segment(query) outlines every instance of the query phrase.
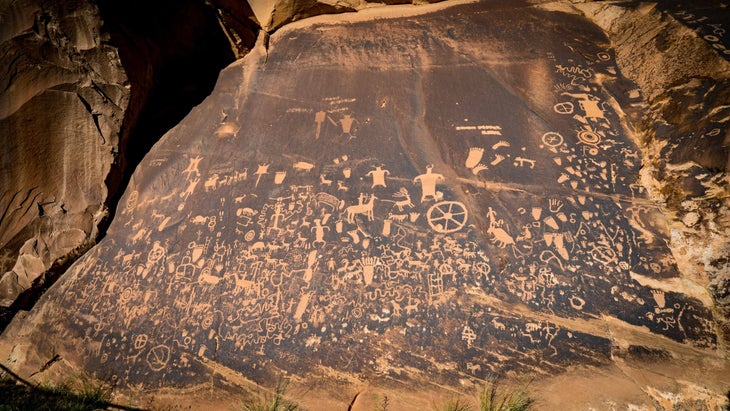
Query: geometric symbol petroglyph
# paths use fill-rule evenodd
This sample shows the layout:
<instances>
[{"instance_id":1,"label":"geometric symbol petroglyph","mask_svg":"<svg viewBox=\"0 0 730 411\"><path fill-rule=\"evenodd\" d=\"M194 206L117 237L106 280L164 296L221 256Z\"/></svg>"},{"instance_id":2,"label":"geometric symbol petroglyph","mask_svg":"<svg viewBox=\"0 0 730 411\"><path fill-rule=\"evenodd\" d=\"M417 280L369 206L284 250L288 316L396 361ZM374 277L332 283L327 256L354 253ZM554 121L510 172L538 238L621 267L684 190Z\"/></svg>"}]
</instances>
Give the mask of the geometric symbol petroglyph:
<instances>
[{"instance_id":1,"label":"geometric symbol petroglyph","mask_svg":"<svg viewBox=\"0 0 730 411\"><path fill-rule=\"evenodd\" d=\"M441 233L451 233L460 230L466 224L468 213L463 203L452 201L443 201L433 205L427 212L427 219L429 224L434 231Z\"/></svg>"},{"instance_id":2,"label":"geometric symbol petroglyph","mask_svg":"<svg viewBox=\"0 0 730 411\"><path fill-rule=\"evenodd\" d=\"M134 348L138 350L139 350L143 349L146 345L148 340L148 336L145 334L140 334L138 335L137 335L134 341Z\"/></svg>"},{"instance_id":3,"label":"geometric symbol petroglyph","mask_svg":"<svg viewBox=\"0 0 730 411\"><path fill-rule=\"evenodd\" d=\"M601 139L600 138L600 137L597 133L592 130L588 129L589 130L585 130L578 132L578 137L583 143L591 145L595 145L599 143Z\"/></svg>"},{"instance_id":4,"label":"geometric symbol petroglyph","mask_svg":"<svg viewBox=\"0 0 730 411\"><path fill-rule=\"evenodd\" d=\"M146 358L149 367L154 371L158 371L162 370L166 366L169 361L170 357L170 350L168 346L162 345L158 345L151 349Z\"/></svg>"},{"instance_id":5,"label":"geometric symbol petroglyph","mask_svg":"<svg viewBox=\"0 0 730 411\"><path fill-rule=\"evenodd\" d=\"M573 113L574 109L574 105L570 102L561 102L554 105L554 111L560 114L569 114Z\"/></svg>"},{"instance_id":6,"label":"geometric symbol petroglyph","mask_svg":"<svg viewBox=\"0 0 730 411\"><path fill-rule=\"evenodd\" d=\"M542 141L546 146L551 147L557 147L561 145L564 141L563 136L556 132L548 132L542 135Z\"/></svg>"}]
</instances>

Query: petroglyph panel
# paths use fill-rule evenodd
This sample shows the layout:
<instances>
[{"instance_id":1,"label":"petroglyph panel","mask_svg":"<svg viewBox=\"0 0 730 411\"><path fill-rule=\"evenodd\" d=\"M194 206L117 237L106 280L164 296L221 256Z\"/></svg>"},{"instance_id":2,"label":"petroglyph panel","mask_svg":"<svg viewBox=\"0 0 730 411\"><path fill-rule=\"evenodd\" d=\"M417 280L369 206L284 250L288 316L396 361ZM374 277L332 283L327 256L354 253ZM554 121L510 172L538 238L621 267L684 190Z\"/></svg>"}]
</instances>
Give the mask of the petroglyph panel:
<instances>
[{"instance_id":1,"label":"petroglyph panel","mask_svg":"<svg viewBox=\"0 0 730 411\"><path fill-rule=\"evenodd\" d=\"M113 369L124 383L193 380L204 358L259 378L281 369L304 376L318 366L408 380L406 369L432 372L448 382L514 369L555 373L577 364L605 364L611 359L611 341L599 327L577 327L607 315L692 347L715 348L710 309L695 297L642 285L636 278L667 279L678 277L657 207L648 201L636 179L641 160L614 110L612 94L629 88L612 63L612 52L599 32L580 18L526 8L521 38L505 37L499 12L473 13L457 18L458 7L441 15L419 17L437 30L431 33L414 20L360 23L344 28L334 25L299 33L283 31L273 37L267 62L234 65L222 73L216 92L156 147L136 172L109 235L60 286L67 319L55 327L84 341L91 368ZM553 29L565 23L586 26L579 39L555 38ZM347 67L334 57L343 43L348 45ZM388 29L394 37L371 42L372 33ZM357 64L361 61L378 61L378 68ZM499 50L503 55L498 63L488 57ZM530 59L517 54L530 49ZM539 84L524 84L535 76Z\"/></svg>"}]
</instances>

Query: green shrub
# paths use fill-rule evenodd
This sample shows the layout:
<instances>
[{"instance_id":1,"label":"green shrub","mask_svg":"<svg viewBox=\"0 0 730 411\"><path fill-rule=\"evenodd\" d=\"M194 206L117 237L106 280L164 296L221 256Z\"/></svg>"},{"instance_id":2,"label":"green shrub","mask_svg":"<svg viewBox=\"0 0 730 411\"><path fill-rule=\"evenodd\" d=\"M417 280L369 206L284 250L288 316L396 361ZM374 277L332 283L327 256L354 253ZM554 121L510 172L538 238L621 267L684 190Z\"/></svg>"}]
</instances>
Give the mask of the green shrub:
<instances>
[{"instance_id":1,"label":"green shrub","mask_svg":"<svg viewBox=\"0 0 730 411\"><path fill-rule=\"evenodd\" d=\"M523 388L507 388L500 386L497 378L489 378L485 383L483 388L478 395L478 405L477 409L480 411L528 411L533 409L534 401ZM445 404L434 406L434 411L468 411L473 409L472 406L459 399L452 398Z\"/></svg>"},{"instance_id":2,"label":"green shrub","mask_svg":"<svg viewBox=\"0 0 730 411\"><path fill-rule=\"evenodd\" d=\"M533 409L534 400L530 398L524 389L520 388L503 388L499 386L498 379L492 378L487 380L483 389L479 396L479 411L527 411Z\"/></svg>"}]
</instances>

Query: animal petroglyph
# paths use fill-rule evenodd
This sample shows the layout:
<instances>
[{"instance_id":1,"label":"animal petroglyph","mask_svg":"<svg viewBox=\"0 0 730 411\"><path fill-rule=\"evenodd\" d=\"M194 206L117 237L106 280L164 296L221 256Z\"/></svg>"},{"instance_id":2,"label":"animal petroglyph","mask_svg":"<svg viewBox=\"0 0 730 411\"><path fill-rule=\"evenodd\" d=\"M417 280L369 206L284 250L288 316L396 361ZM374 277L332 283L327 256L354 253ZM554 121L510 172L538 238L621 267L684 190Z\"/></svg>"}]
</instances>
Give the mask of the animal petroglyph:
<instances>
[{"instance_id":1,"label":"animal petroglyph","mask_svg":"<svg viewBox=\"0 0 730 411\"><path fill-rule=\"evenodd\" d=\"M374 204L377 197L373 194L369 196L369 200L364 204L361 200L358 205L353 205L349 206L345 209L347 217L348 222L352 224L355 216L361 214L365 214L365 215L369 221L373 221L374 218L373 211Z\"/></svg>"},{"instance_id":2,"label":"animal petroglyph","mask_svg":"<svg viewBox=\"0 0 730 411\"><path fill-rule=\"evenodd\" d=\"M505 225L504 220L498 219L496 216L496 212L489 206L487 216L489 223L487 233L491 242L501 248L505 248L509 245L514 245L515 241L514 240L503 227Z\"/></svg>"},{"instance_id":3,"label":"animal petroglyph","mask_svg":"<svg viewBox=\"0 0 730 411\"><path fill-rule=\"evenodd\" d=\"M398 192L392 194L393 198L397 198L400 200L381 200L384 202L393 202L394 207L398 208L398 211L401 212L406 208L404 207L413 208L414 206L411 200L410 194L405 187L401 187Z\"/></svg>"}]
</instances>

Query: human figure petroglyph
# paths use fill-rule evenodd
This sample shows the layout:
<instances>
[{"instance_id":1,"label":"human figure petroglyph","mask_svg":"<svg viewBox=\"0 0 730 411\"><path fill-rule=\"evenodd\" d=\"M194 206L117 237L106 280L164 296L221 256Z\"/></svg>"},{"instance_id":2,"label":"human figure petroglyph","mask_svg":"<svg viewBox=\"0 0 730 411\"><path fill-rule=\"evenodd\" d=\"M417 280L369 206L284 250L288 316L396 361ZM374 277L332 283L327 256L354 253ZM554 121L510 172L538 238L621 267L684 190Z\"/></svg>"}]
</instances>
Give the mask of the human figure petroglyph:
<instances>
[{"instance_id":1,"label":"human figure petroglyph","mask_svg":"<svg viewBox=\"0 0 730 411\"><path fill-rule=\"evenodd\" d=\"M342 118L336 123L330 119L335 125L341 125L342 134L348 136L348 141L356 137L353 134L353 127L358 121L350 114L344 114Z\"/></svg>"},{"instance_id":2,"label":"human figure petroglyph","mask_svg":"<svg viewBox=\"0 0 730 411\"><path fill-rule=\"evenodd\" d=\"M267 228L267 234L273 230L278 232L282 229L279 227L279 223L282 217L284 217L283 208L283 204L281 201L277 201L277 202L274 206L274 210L271 216L271 226Z\"/></svg>"},{"instance_id":3,"label":"human figure petroglyph","mask_svg":"<svg viewBox=\"0 0 730 411\"><path fill-rule=\"evenodd\" d=\"M376 166L375 170L372 170L367 173L366 176L372 176L372 183L371 188L379 186L386 187L385 176L390 174L390 171L386 169L385 170L380 166Z\"/></svg>"},{"instance_id":4,"label":"human figure petroglyph","mask_svg":"<svg viewBox=\"0 0 730 411\"><path fill-rule=\"evenodd\" d=\"M437 195L436 188L437 183L445 180L444 176L440 174L436 173L432 173L433 167L431 164L426 167L426 173L418 176L414 178L413 182L416 183L420 182L421 184L422 193L421 202L423 202L429 197L437 202L441 197Z\"/></svg>"},{"instance_id":5,"label":"human figure petroglyph","mask_svg":"<svg viewBox=\"0 0 730 411\"><path fill-rule=\"evenodd\" d=\"M190 180L190 175L194 174L198 177L200 177L199 164L202 159L203 158L199 156L189 158L189 163L186 169L181 172L185 175L186 180Z\"/></svg>"},{"instance_id":6,"label":"human figure petroglyph","mask_svg":"<svg viewBox=\"0 0 730 411\"><path fill-rule=\"evenodd\" d=\"M188 186L184 192L180 193L180 198L182 198L184 202L190 195L192 195L197 185L200 181L199 177L196 178L192 180L190 180Z\"/></svg>"},{"instance_id":7,"label":"human figure petroglyph","mask_svg":"<svg viewBox=\"0 0 730 411\"><path fill-rule=\"evenodd\" d=\"M461 337L463 341L466 341L468 347L471 347L474 341L476 340L477 336L475 332L472 328L467 325L465 325L462 331Z\"/></svg>"}]
</instances>

